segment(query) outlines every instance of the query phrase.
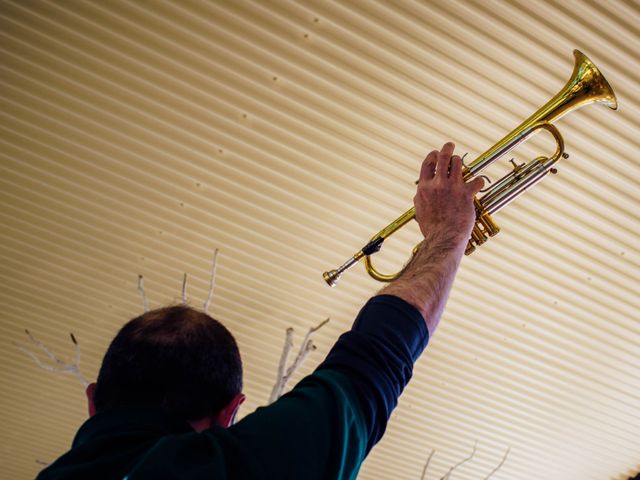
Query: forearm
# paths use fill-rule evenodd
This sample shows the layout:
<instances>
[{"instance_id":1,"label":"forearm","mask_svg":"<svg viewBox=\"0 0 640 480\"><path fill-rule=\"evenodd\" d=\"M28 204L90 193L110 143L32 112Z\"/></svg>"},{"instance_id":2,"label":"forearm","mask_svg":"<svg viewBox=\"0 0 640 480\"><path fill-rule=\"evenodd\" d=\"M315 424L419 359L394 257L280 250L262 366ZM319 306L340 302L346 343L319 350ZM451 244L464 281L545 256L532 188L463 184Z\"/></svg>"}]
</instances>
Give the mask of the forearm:
<instances>
[{"instance_id":1,"label":"forearm","mask_svg":"<svg viewBox=\"0 0 640 480\"><path fill-rule=\"evenodd\" d=\"M421 248L404 270L399 278L384 288L380 293L397 296L415 307L422 315L426 323L430 336L434 334L445 306L457 270L473 226L476 214L473 199L483 186L483 178L477 178L465 184L462 171L463 167L462 158L453 154L454 144L449 142L444 145L441 151L433 151L429 153L422 164L418 186L414 201L416 219L425 238Z\"/></svg>"},{"instance_id":2,"label":"forearm","mask_svg":"<svg viewBox=\"0 0 640 480\"><path fill-rule=\"evenodd\" d=\"M416 254L402 272L399 278L382 289L378 294L394 295L404 300L416 308L424 318L430 335L434 334L445 306L459 265L464 252L465 243L445 235L435 233L427 236Z\"/></svg>"}]
</instances>

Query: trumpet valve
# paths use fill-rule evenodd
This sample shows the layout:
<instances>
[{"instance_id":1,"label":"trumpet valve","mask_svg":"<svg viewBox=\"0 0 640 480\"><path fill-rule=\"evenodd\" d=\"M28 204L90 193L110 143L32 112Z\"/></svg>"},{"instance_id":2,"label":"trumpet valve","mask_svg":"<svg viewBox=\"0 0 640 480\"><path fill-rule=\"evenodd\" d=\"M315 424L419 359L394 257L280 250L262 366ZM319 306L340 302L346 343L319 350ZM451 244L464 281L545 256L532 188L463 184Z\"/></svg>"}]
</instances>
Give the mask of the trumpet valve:
<instances>
[{"instance_id":1,"label":"trumpet valve","mask_svg":"<svg viewBox=\"0 0 640 480\"><path fill-rule=\"evenodd\" d=\"M471 239L470 239L465 250L465 255L469 255L474 252L476 248Z\"/></svg>"},{"instance_id":2,"label":"trumpet valve","mask_svg":"<svg viewBox=\"0 0 640 480\"><path fill-rule=\"evenodd\" d=\"M514 159L515 158L512 158L508 161L512 164L513 168L513 173L518 173L524 168L526 164L525 163L517 164Z\"/></svg>"},{"instance_id":3,"label":"trumpet valve","mask_svg":"<svg viewBox=\"0 0 640 480\"><path fill-rule=\"evenodd\" d=\"M476 220L473 229L471 233L471 237L465 250L465 254L468 255L474 251L476 247L483 244L491 237L495 236L500 230L499 226L495 223L480 201L476 198L474 198L474 205L476 209Z\"/></svg>"}]
</instances>

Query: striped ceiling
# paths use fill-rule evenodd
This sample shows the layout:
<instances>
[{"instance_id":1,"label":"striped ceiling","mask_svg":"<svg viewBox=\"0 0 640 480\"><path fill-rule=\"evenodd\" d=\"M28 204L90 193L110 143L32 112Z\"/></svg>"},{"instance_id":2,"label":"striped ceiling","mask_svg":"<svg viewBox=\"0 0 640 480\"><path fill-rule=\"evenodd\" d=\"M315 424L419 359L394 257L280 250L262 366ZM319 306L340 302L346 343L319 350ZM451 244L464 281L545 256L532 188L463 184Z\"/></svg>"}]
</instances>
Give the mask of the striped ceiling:
<instances>
[{"instance_id":1,"label":"striped ceiling","mask_svg":"<svg viewBox=\"0 0 640 480\"><path fill-rule=\"evenodd\" d=\"M640 247L639 141L640 3L636 0L488 0L247 2L0 1L0 269L1 328L0 369L0 466L3 478L28 479L66 450L87 413L82 386L75 376L46 372L17 347L29 345L26 328L65 361L74 355L71 331L81 346L81 374L94 380L106 345L123 322L142 311L136 275L143 274L150 307L179 301L183 272L188 272L188 301L199 307L206 297L213 250L220 250L211 312L236 334L244 357L248 400L242 415L265 403L273 385L286 327L295 327L297 345L308 328L328 316L332 321L314 335L318 346L295 379L316 366L378 285L359 267L347 273L335 290L323 284L321 273L342 263L372 235L410 206L419 165L425 153L450 139L472 158L492 145L556 93L572 73L574 47L589 55L614 87L621 107L617 112L596 104L559 121L571 157L559 163L558 172L495 217L503 232L464 260L439 331L418 364L383 439L366 461L359 479L419 479L430 451L435 450L425 478L438 479L477 447L474 457L451 474L455 480L484 479L511 450L493 479L624 479L640 471ZM389 239L378 260L381 269L398 269L419 237L414 226ZM547 138L535 138L513 152L519 162L552 150ZM486 171L494 179L507 168L504 161Z\"/></svg>"}]
</instances>

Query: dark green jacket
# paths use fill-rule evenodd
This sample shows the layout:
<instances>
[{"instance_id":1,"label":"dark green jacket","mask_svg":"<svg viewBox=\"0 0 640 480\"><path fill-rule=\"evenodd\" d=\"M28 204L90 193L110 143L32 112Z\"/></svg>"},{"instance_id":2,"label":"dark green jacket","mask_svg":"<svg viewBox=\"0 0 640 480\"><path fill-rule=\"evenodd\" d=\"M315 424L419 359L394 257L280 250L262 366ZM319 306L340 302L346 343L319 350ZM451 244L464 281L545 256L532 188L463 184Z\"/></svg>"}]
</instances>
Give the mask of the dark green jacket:
<instances>
[{"instance_id":1,"label":"dark green jacket","mask_svg":"<svg viewBox=\"0 0 640 480\"><path fill-rule=\"evenodd\" d=\"M107 411L90 418L78 431L70 451L41 473L37 480L107 479L113 480L172 479L265 479L318 480L355 479L364 458L383 433L388 419L404 386L410 378L413 364L426 345L428 333L423 319L415 309L396 297L378 296L369 301L360 313L351 331L342 335L325 360L312 375L305 378L290 392L268 407L259 408L228 429L215 427L198 434L184 421L168 418L158 409L128 409Z\"/></svg>"}]
</instances>

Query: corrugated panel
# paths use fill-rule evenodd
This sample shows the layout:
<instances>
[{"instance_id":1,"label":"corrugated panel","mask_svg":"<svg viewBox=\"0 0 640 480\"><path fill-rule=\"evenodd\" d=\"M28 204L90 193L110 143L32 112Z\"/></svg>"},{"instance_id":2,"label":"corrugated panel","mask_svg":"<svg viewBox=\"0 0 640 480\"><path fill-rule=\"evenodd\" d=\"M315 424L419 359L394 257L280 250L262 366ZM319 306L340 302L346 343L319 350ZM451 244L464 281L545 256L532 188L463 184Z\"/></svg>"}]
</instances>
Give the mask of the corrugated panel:
<instances>
[{"instance_id":1,"label":"corrugated panel","mask_svg":"<svg viewBox=\"0 0 640 480\"><path fill-rule=\"evenodd\" d=\"M83 374L94 379L106 345L123 321L141 312L136 274L144 274L152 307L179 299L183 271L190 274L189 300L198 306L205 298L213 248L221 250L212 312L236 333L244 356L248 402L244 414L265 403L274 380L285 329L293 325L299 334L328 315L333 321L316 334L319 347L300 374L310 371L355 316L359 306L379 287L361 271L351 271L334 291L324 286L320 273L341 263L369 237L410 205L417 171L424 154L450 138L472 155L485 150L558 91L572 71L571 49L581 48L601 69L615 89L621 108L616 112L592 105L559 122L571 157L560 165L560 173L496 216L503 233L465 259L439 331L419 363L384 438L364 465L360 479L418 479L430 450L436 449L427 478L441 476L479 444L475 458L454 473L459 480L485 478L511 446L506 462L493 479L621 479L640 469L639 270L639 137L640 5L632 1L247 2L12 2L0 1L1 117L2 316L0 461L7 478L28 478L66 449L85 416L83 393L77 379L42 371L13 344L26 342L26 327L62 356L74 355L68 331L81 341ZM416 228L390 240L378 262L385 268L399 267L418 238ZM537 138L517 149L516 158L528 159L551 147Z\"/></svg>"}]
</instances>

